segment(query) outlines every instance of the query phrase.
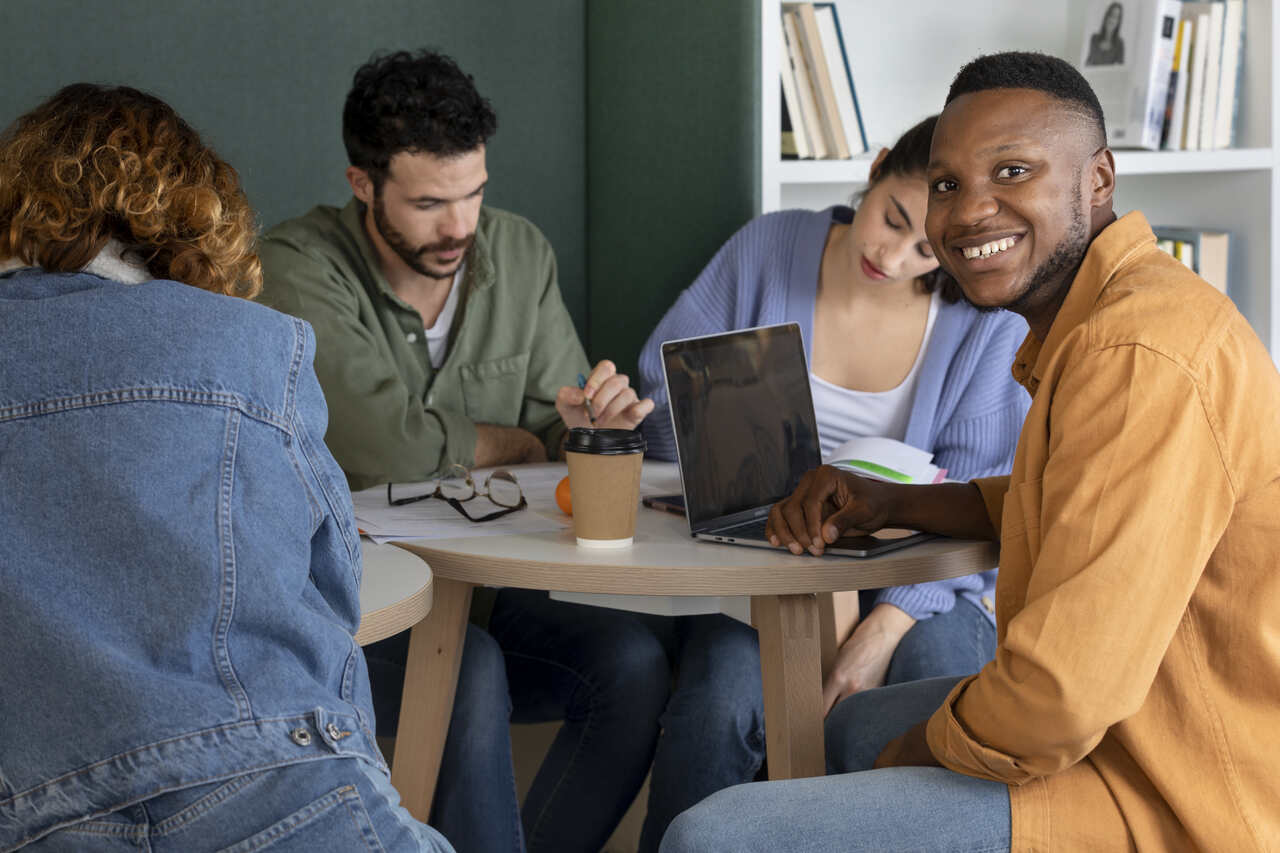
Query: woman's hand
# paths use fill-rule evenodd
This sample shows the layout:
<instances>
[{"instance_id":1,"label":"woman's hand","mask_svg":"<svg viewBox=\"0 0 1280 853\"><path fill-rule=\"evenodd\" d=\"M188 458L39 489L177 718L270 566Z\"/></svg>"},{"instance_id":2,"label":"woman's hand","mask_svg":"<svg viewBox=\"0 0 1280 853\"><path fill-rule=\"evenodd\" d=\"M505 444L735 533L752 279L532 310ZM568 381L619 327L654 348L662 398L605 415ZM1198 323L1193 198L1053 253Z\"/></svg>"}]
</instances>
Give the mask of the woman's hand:
<instances>
[{"instance_id":1,"label":"woman's hand","mask_svg":"<svg viewBox=\"0 0 1280 853\"><path fill-rule=\"evenodd\" d=\"M786 547L794 554L800 555L806 549L816 556L848 530L854 530L860 533L873 532L882 528L888 515L888 503L881 489L882 484L825 465L805 473L793 494L774 505L769 514L766 533L772 545Z\"/></svg>"},{"instance_id":2,"label":"woman's hand","mask_svg":"<svg viewBox=\"0 0 1280 853\"><path fill-rule=\"evenodd\" d=\"M883 603L875 606L858 625L839 651L830 673L826 677L823 689L824 715L829 713L834 706L845 697L864 690L882 686L893 655L900 641L917 621L895 605Z\"/></svg>"}]
</instances>

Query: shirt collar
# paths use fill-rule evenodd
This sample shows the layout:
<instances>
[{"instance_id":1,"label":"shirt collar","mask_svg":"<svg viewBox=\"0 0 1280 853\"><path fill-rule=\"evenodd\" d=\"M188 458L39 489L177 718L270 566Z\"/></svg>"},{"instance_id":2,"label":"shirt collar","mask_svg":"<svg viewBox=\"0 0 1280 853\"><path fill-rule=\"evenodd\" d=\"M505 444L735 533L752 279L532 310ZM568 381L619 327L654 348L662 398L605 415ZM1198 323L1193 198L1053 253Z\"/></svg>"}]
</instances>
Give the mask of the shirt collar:
<instances>
[{"instance_id":1,"label":"shirt collar","mask_svg":"<svg viewBox=\"0 0 1280 853\"><path fill-rule=\"evenodd\" d=\"M340 219L357 244L362 257L380 291L389 297L398 300L381 269L379 256L364 228L365 205L358 199L353 197L341 211ZM488 239L482 225L487 212L482 208L474 242L467 253L464 287L483 289L491 286L494 279L494 269L490 256Z\"/></svg>"},{"instance_id":2,"label":"shirt collar","mask_svg":"<svg viewBox=\"0 0 1280 853\"><path fill-rule=\"evenodd\" d=\"M1142 212L1134 210L1107 226L1093 240L1044 341L1029 333L1016 354L1012 373L1016 380L1034 395L1047 366L1071 331L1087 320L1103 290L1137 252L1154 244L1154 236Z\"/></svg>"}]
</instances>

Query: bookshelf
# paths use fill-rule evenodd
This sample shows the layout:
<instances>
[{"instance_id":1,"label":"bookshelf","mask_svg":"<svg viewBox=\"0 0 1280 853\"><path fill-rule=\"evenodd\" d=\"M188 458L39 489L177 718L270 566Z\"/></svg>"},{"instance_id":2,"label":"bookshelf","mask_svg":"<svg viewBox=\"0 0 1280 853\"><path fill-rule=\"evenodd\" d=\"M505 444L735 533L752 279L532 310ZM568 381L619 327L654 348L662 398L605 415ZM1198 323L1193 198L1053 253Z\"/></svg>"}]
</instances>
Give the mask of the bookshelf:
<instances>
[{"instance_id":1,"label":"bookshelf","mask_svg":"<svg viewBox=\"0 0 1280 853\"><path fill-rule=\"evenodd\" d=\"M1240 97L1237 148L1217 151L1116 151L1118 178L1116 212L1142 209L1151 223L1225 230L1232 232L1229 294L1280 363L1280 149L1280 65L1273 60L1273 48L1280 43L1280 17L1274 14L1270 0L1245 0L1245 65ZM923 117L939 109L953 75L977 54L1012 49L1038 50L1076 61L1086 26L1084 0L1034 4L1034 14L1024 0L835 0L872 153ZM759 195L761 212L794 207L818 208L848 200L866 182L872 155L841 161L783 161L780 156L779 27L781 0L757 0L760 23L760 130Z\"/></svg>"}]
</instances>

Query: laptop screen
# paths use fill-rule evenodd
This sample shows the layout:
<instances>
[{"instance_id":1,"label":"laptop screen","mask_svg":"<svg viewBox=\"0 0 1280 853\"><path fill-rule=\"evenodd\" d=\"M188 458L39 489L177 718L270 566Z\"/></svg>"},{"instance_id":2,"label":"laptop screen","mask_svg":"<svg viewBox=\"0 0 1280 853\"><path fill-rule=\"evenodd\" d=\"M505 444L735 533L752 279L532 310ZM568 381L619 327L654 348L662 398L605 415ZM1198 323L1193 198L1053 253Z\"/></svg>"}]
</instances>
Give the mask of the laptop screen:
<instances>
[{"instance_id":1,"label":"laptop screen","mask_svg":"<svg viewBox=\"0 0 1280 853\"><path fill-rule=\"evenodd\" d=\"M821 458L803 344L798 325L790 323L664 343L662 349L688 517L695 533L703 523L776 502L791 493L804 473L820 464Z\"/></svg>"}]
</instances>

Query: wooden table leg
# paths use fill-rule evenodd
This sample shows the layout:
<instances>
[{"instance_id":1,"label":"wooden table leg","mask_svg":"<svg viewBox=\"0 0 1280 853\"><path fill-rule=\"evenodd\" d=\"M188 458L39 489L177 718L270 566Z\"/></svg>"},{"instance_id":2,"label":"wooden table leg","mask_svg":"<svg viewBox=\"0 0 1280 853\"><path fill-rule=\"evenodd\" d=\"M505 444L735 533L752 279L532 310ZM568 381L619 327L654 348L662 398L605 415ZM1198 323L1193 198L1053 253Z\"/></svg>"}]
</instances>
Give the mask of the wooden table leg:
<instances>
[{"instance_id":1,"label":"wooden table leg","mask_svg":"<svg viewBox=\"0 0 1280 853\"><path fill-rule=\"evenodd\" d=\"M753 596L752 617L759 634L764 701L768 768L770 780L818 776L825 774L825 762L822 700L820 623L816 596L812 594L775 596Z\"/></svg>"},{"instance_id":2,"label":"wooden table leg","mask_svg":"<svg viewBox=\"0 0 1280 853\"><path fill-rule=\"evenodd\" d=\"M401 795L403 805L418 821L428 821L452 710L473 589L473 585L436 576L433 581L434 600L430 613L412 629L392 769L392 783Z\"/></svg>"}]
</instances>

